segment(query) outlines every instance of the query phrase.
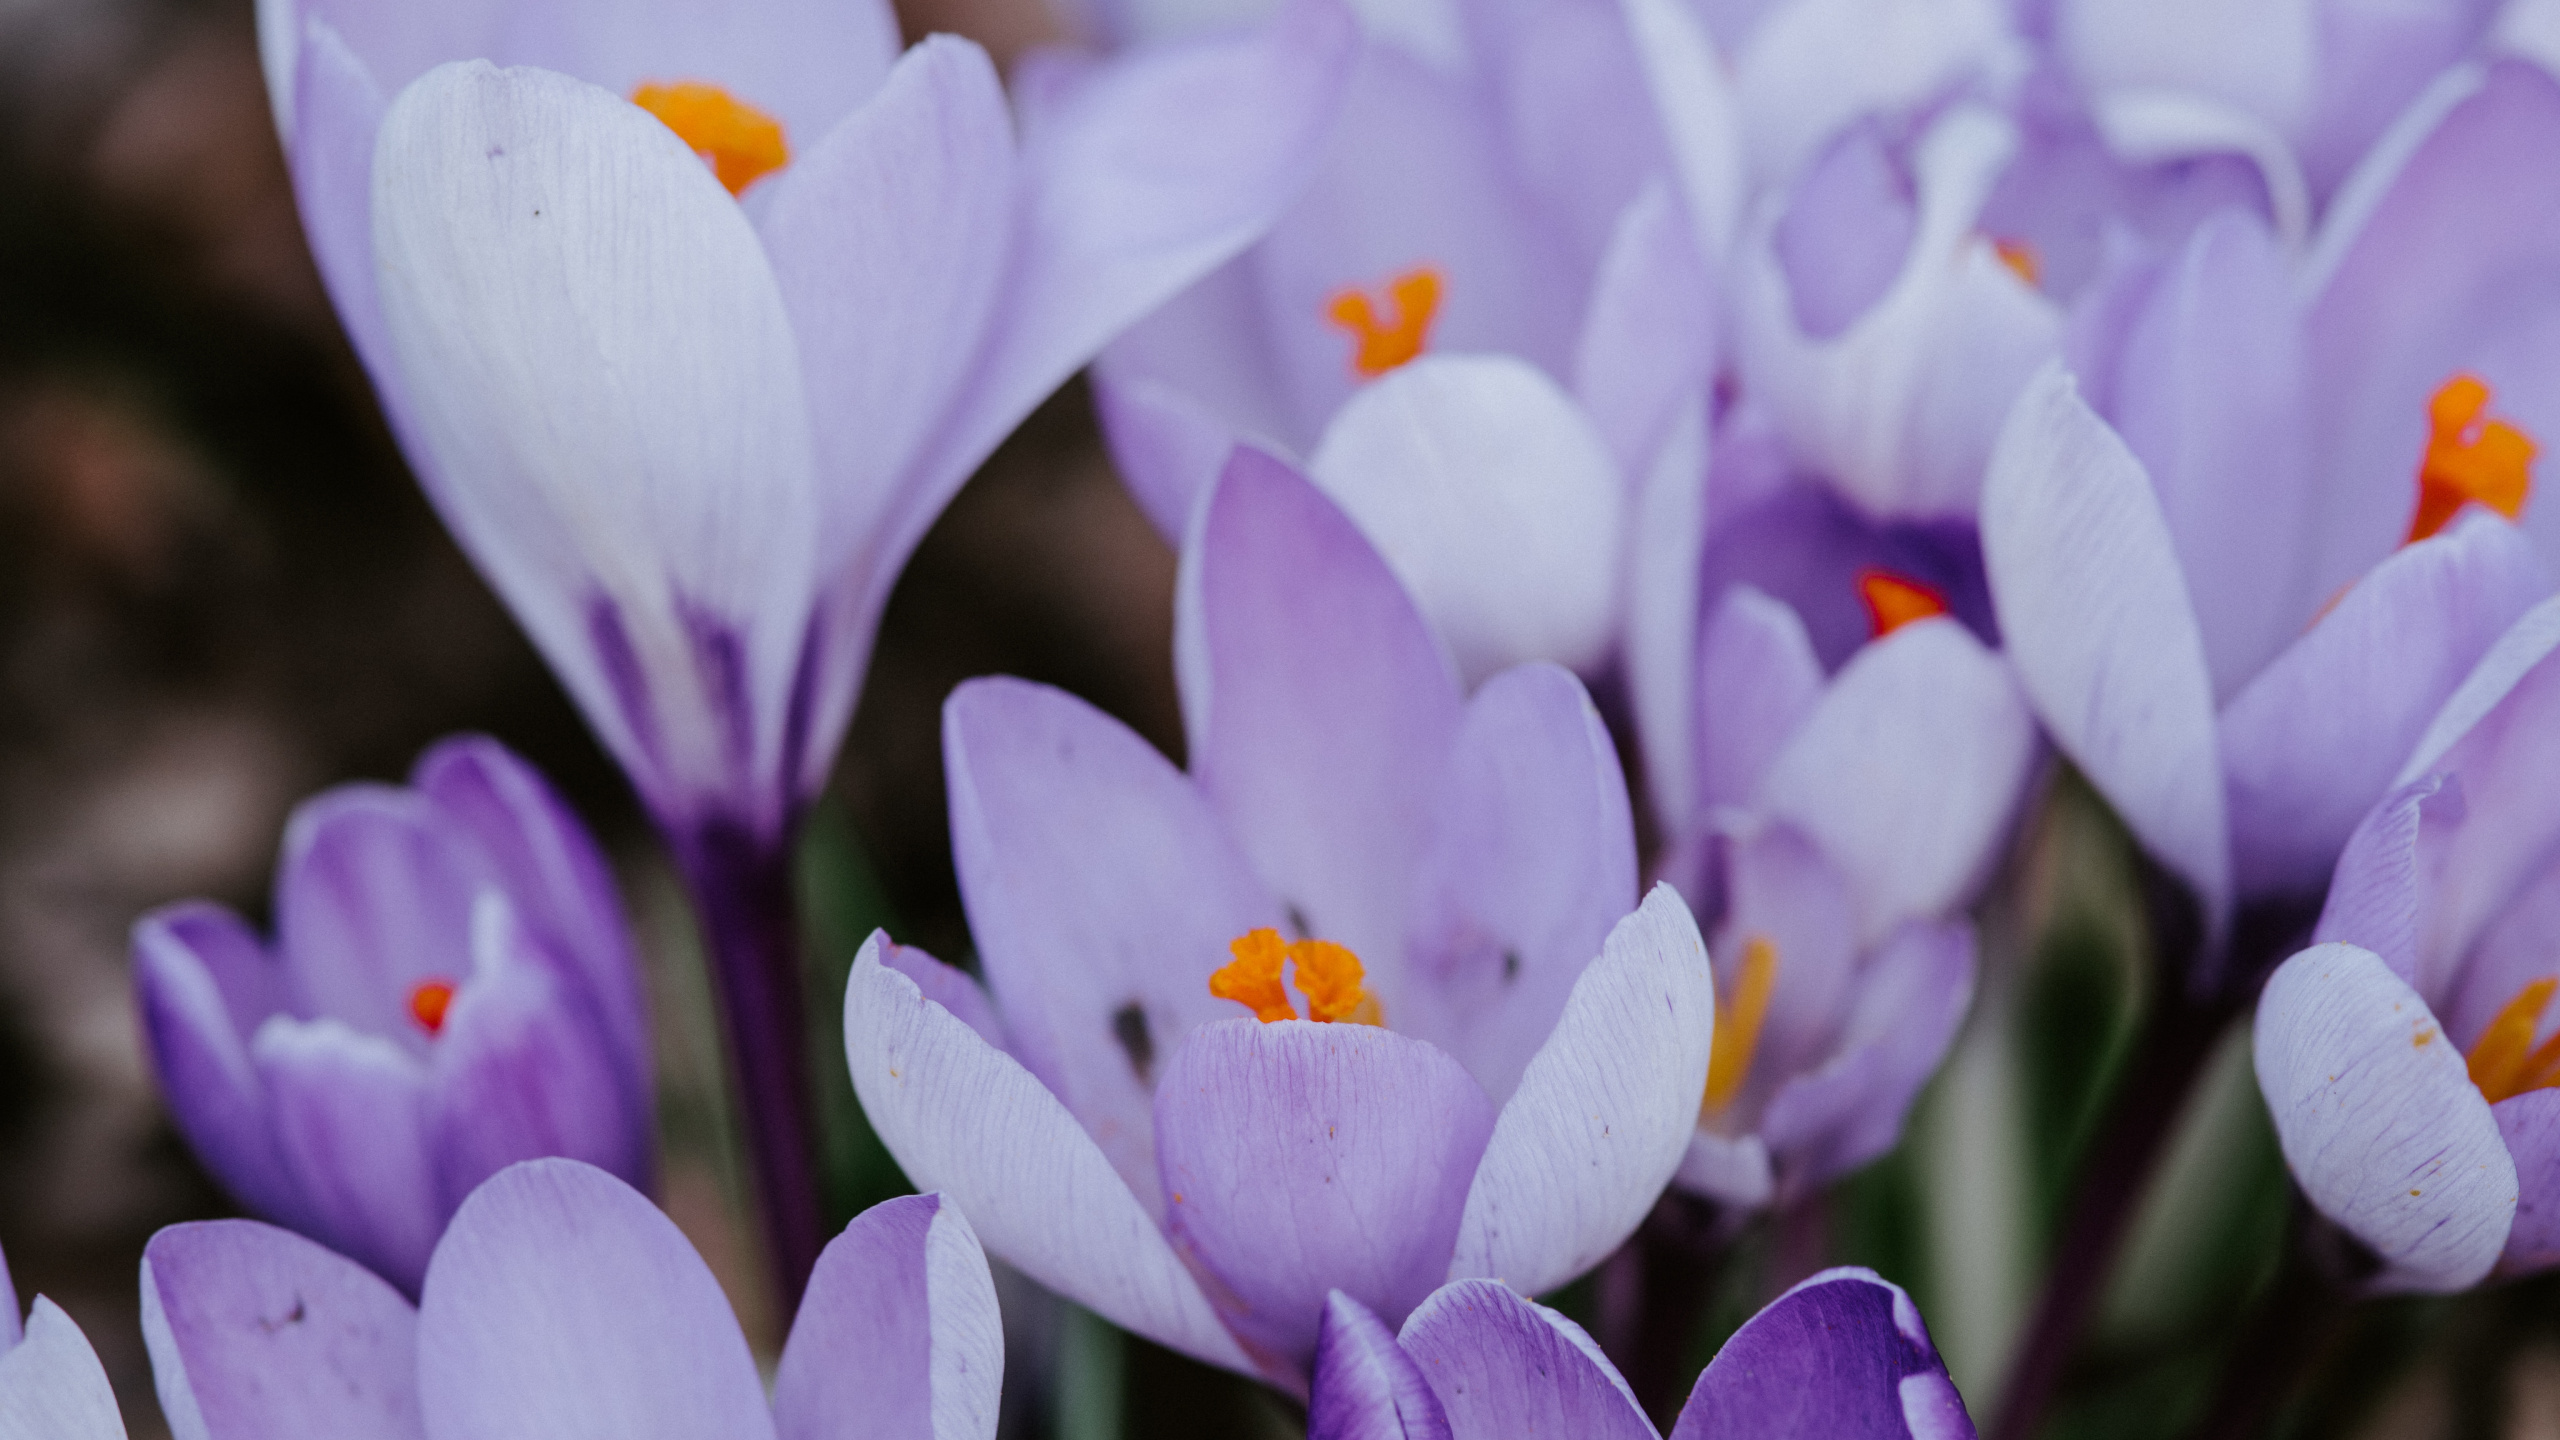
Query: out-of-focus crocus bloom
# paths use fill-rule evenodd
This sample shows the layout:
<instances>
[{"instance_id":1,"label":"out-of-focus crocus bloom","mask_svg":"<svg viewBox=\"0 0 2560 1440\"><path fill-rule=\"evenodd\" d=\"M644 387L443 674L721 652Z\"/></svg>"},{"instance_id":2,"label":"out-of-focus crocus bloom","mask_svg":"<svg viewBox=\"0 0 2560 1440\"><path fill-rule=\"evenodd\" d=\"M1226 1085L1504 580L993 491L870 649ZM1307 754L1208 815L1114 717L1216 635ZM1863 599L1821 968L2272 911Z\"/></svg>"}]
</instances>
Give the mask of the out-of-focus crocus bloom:
<instances>
[{"instance_id":1,"label":"out-of-focus crocus bloom","mask_svg":"<svg viewBox=\"0 0 2560 1440\"><path fill-rule=\"evenodd\" d=\"M470 736L440 743L419 760L409 787L346 785L304 802L287 826L274 893L275 941L269 946L235 913L207 902L185 902L144 916L132 935L136 985L150 1055L179 1128L208 1169L248 1208L350 1256L414 1295L444 1225L477 1185L512 1162L553 1154L580 1158L641 1184L651 1172L652 1080L635 960L610 874L594 843L542 777L492 740Z\"/></svg>"},{"instance_id":2,"label":"out-of-focus crocus bloom","mask_svg":"<svg viewBox=\"0 0 2560 1440\"><path fill-rule=\"evenodd\" d=\"M1614 1368L1573 1321L1496 1283L1469 1279L1439 1289L1393 1332L1357 1300L1336 1292L1327 1305L1310 1412L1309 1440L1506 1440L1523 1435L1568 1435L1591 1440L1655 1440L1657 1433ZM1672 1440L1968 1440L1976 1431L1908 1294L1866 1269L1845 1267L1819 1272L1772 1302L1735 1332L1698 1379L1669 1435Z\"/></svg>"},{"instance_id":3,"label":"out-of-focus crocus bloom","mask_svg":"<svg viewBox=\"0 0 2560 1440\"><path fill-rule=\"evenodd\" d=\"M55 1303L39 1294L23 1325L5 1257L0 1255L0 1440L125 1440L126 1434L110 1381L83 1332Z\"/></svg>"},{"instance_id":4,"label":"out-of-focus crocus bloom","mask_svg":"<svg viewBox=\"0 0 2560 1440\"><path fill-rule=\"evenodd\" d=\"M1697 709L1686 754L1647 762L1694 779L1664 870L1708 920L1721 1003L1707 1090L1681 1184L1741 1212L1801 1195L1892 1147L1911 1101L1940 1061L1970 1000L1977 946L1962 915L2009 826L2037 754L2034 722L2007 666L1951 615L1929 587L1876 570L1865 578L1875 637L1828 678L1805 625L1789 607L1746 585L1729 591L1706 626L1697 663Z\"/></svg>"},{"instance_id":5,"label":"out-of-focus crocus bloom","mask_svg":"<svg viewBox=\"0 0 2560 1440\"><path fill-rule=\"evenodd\" d=\"M199 1440L842 1440L992 1440L1004 1352L991 1275L965 1218L933 1195L895 1199L866 1211L823 1251L787 1340L769 1392L718 1282L679 1230L644 1197L608 1175L570 1160L541 1160L508 1168L473 1193L439 1246L417 1306L359 1267L292 1234L250 1221L197 1222L163 1229L144 1251L142 1318L160 1398L177 1434Z\"/></svg>"},{"instance_id":6,"label":"out-of-focus crocus bloom","mask_svg":"<svg viewBox=\"0 0 2560 1440\"><path fill-rule=\"evenodd\" d=\"M1112 344L1097 367L1102 412L1122 474L1161 530L1178 540L1238 439L1293 459L1355 519L1443 634L1470 684L1512 663L1545 658L1592 674L1612 656L1642 545L1630 531L1646 483L1697 485L1704 457L1674 437L1700 421L1713 359L1714 305L1674 195L1654 180L1667 161L1633 48L1614 0L1519 6L1490 0L1368 6L1366 32L1316 180L1259 243Z\"/></svg>"},{"instance_id":7,"label":"out-of-focus crocus bloom","mask_svg":"<svg viewBox=\"0 0 2560 1440\"><path fill-rule=\"evenodd\" d=\"M2362 822L2341 859L2313 947L2285 962L2265 987L2256 1018L2256 1070L2292 1172L2315 1207L2366 1245L2381 1262L2376 1289L2442 1291L2560 1264L2560 1021L2560 813L2550 801L2560 777L2560 599L2541 604L2510 630L2445 705L2402 770L2402 784Z\"/></svg>"},{"instance_id":8,"label":"out-of-focus crocus bloom","mask_svg":"<svg viewBox=\"0 0 2560 1440\"><path fill-rule=\"evenodd\" d=\"M1013 680L973 681L945 709L945 739L958 874L993 1000L964 975L876 936L855 964L846 1001L847 1052L864 1109L909 1176L954 1196L998 1255L1128 1330L1303 1392L1327 1293L1338 1289L1398 1318L1451 1277L1490 1276L1541 1291L1593 1267L1633 1230L1678 1166L1705 1082L1714 1006L1705 946L1678 895L1661 887L1638 907L1628 800L1610 739L1572 676L1542 663L1500 673L1467 699L1410 599L1340 509L1278 461L1241 449L1201 511L1179 589L1177 643L1191 773L1072 697Z\"/></svg>"}]
</instances>

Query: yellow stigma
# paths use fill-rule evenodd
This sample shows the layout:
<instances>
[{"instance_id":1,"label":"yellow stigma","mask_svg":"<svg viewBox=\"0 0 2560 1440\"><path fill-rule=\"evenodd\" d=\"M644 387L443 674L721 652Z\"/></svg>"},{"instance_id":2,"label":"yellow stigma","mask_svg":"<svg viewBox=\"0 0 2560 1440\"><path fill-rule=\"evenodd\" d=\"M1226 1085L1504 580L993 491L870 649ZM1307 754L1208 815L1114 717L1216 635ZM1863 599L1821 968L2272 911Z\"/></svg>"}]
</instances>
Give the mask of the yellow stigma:
<instances>
[{"instance_id":1,"label":"yellow stigma","mask_svg":"<svg viewBox=\"0 0 2560 1440\"><path fill-rule=\"evenodd\" d=\"M1777 947L1768 938L1755 935L1747 940L1732 995L1721 999L1715 1014L1709 1070L1702 1108L1706 1112L1722 1111L1737 1097L1750 1070L1773 990L1778 961Z\"/></svg>"},{"instance_id":2,"label":"yellow stigma","mask_svg":"<svg viewBox=\"0 0 2560 1440\"><path fill-rule=\"evenodd\" d=\"M2041 278L2040 258L2032 245L2022 240L2006 238L1993 238L1992 244L1996 259L2030 287L2039 287Z\"/></svg>"},{"instance_id":3,"label":"yellow stigma","mask_svg":"<svg viewBox=\"0 0 2560 1440\"><path fill-rule=\"evenodd\" d=\"M1246 1005L1263 1023L1299 1018L1283 986L1281 975L1283 959L1291 962L1297 987L1307 998L1309 1020L1384 1025L1379 1001L1364 988L1364 968L1350 949L1329 941L1310 939L1284 941L1275 929L1258 927L1230 943L1232 961L1212 974L1208 985L1212 996Z\"/></svg>"},{"instance_id":4,"label":"yellow stigma","mask_svg":"<svg viewBox=\"0 0 2560 1440\"><path fill-rule=\"evenodd\" d=\"M1871 622L1872 638L1881 638L1912 622L1949 613L1949 607L1943 593L1932 585L1879 568L1869 568L1858 572L1857 583Z\"/></svg>"},{"instance_id":5,"label":"yellow stigma","mask_svg":"<svg viewBox=\"0 0 2560 1440\"><path fill-rule=\"evenodd\" d=\"M1424 265L1393 278L1385 288L1393 318L1382 320L1368 293L1357 287L1344 289L1331 298L1327 311L1328 318L1355 338L1354 370L1364 378L1375 378L1416 358L1425 349L1441 296L1442 280L1437 269Z\"/></svg>"},{"instance_id":6,"label":"yellow stigma","mask_svg":"<svg viewBox=\"0 0 2560 1440\"><path fill-rule=\"evenodd\" d=\"M2492 397L2490 387L2474 376L2459 373L2439 388L2429 402L2430 439L2420 468L2418 501L2407 536L2410 543L2437 534L2468 503L2477 502L2513 520L2519 516L2530 494L2530 468L2539 448L2527 434L2504 420L2482 419Z\"/></svg>"},{"instance_id":7,"label":"yellow stigma","mask_svg":"<svg viewBox=\"0 0 2560 1440\"><path fill-rule=\"evenodd\" d=\"M763 177L788 165L790 156L781 122L708 82L684 81L640 84L632 94L632 102L660 119L687 145L710 162L720 183L736 196Z\"/></svg>"},{"instance_id":8,"label":"yellow stigma","mask_svg":"<svg viewBox=\"0 0 2560 1440\"><path fill-rule=\"evenodd\" d=\"M2555 1035L2537 1049L2532 1043L2542 1015L2556 989L2560 989L2560 977L2547 977L2527 983L2495 1016L2468 1052L2469 1076L2491 1105L2533 1089L2560 1087L2560 1035Z\"/></svg>"}]
</instances>

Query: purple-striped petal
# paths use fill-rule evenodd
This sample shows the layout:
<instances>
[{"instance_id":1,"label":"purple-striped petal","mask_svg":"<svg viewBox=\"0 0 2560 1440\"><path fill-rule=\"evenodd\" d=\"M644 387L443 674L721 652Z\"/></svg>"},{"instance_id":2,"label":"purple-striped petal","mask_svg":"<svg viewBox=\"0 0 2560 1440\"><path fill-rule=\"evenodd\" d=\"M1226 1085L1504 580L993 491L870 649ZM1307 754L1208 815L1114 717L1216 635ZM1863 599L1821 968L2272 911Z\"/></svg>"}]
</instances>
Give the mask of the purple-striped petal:
<instances>
[{"instance_id":1,"label":"purple-striped petal","mask_svg":"<svg viewBox=\"0 0 2560 1440\"><path fill-rule=\"evenodd\" d=\"M1447 1418L1412 1357L1399 1346L1394 1335L1366 1306L1337 1290L1327 1297L1314 1365L1308 1427L1308 1440L1452 1440Z\"/></svg>"},{"instance_id":2,"label":"purple-striped petal","mask_svg":"<svg viewBox=\"0 0 2560 1440\"><path fill-rule=\"evenodd\" d=\"M1556 1027L1503 1107L1470 1191L1450 1276L1497 1278L1531 1293L1546 1291L1590 1269L1633 1232L1679 1165L1695 1127L1713 1029L1714 991L1707 955L1693 919L1675 891L1659 884L1634 913L1621 920L1574 988Z\"/></svg>"},{"instance_id":3,"label":"purple-striped petal","mask_svg":"<svg viewBox=\"0 0 2560 1440\"><path fill-rule=\"evenodd\" d=\"M878 936L858 956L848 983L845 1007L846 1044L856 1095L884 1144L919 1187L940 1192L965 1212L988 1249L1046 1287L1123 1327L1208 1362L1249 1374L1257 1373L1142 1205L1067 1109L1018 1062L990 1045L881 962Z\"/></svg>"},{"instance_id":4,"label":"purple-striped petal","mask_svg":"<svg viewBox=\"0 0 2560 1440\"><path fill-rule=\"evenodd\" d=\"M1398 1342L1413 1358L1444 1407L1452 1440L1502 1440L1525 1435L1570 1435L1586 1440L1654 1440L1655 1432L1624 1383L1588 1336L1569 1320L1491 1280L1461 1280L1437 1290L1404 1324Z\"/></svg>"},{"instance_id":5,"label":"purple-striped petal","mask_svg":"<svg viewBox=\"0 0 2560 1440\"><path fill-rule=\"evenodd\" d=\"M177 1225L158 1231L144 1251L141 1274L142 1323L161 1404L175 1433L186 1440L405 1440L424 1435L418 1400L417 1314L406 1299L364 1268L300 1236L255 1222L228 1220Z\"/></svg>"},{"instance_id":6,"label":"purple-striped petal","mask_svg":"<svg viewBox=\"0 0 2560 1440\"><path fill-rule=\"evenodd\" d=\"M864 1212L823 1251L792 1327L774 1380L775 1425L779 1440L994 1440L1004 1357L1002 1331L992 1276L974 1234L957 1208L934 1194L891 1199Z\"/></svg>"},{"instance_id":7,"label":"purple-striped petal","mask_svg":"<svg viewBox=\"0 0 2560 1440\"><path fill-rule=\"evenodd\" d=\"M427 1067L386 1039L355 1031L337 1020L295 1021L279 1016L268 1020L251 1040L250 1054L268 1093L277 1152L318 1238L414 1294L447 1216L427 1133Z\"/></svg>"},{"instance_id":8,"label":"purple-striped petal","mask_svg":"<svg viewBox=\"0 0 2560 1440\"><path fill-rule=\"evenodd\" d=\"M947 1010L993 1047L1010 1052L1011 1046L1002 1022L983 986L966 972L938 960L920 948L898 945L888 939L884 930L873 932L881 940L881 963L913 980L925 998Z\"/></svg>"},{"instance_id":9,"label":"purple-striped petal","mask_svg":"<svg viewBox=\"0 0 2560 1440\"><path fill-rule=\"evenodd\" d=\"M110 1381L83 1333L50 1299L39 1296L27 1323L23 1342L0 1354L0 1440L125 1440L125 1431Z\"/></svg>"},{"instance_id":10,"label":"purple-striped petal","mask_svg":"<svg viewBox=\"0 0 2560 1440\"><path fill-rule=\"evenodd\" d=\"M446 1440L698 1440L705 1435L770 1440L775 1430L755 1364L719 1284L682 1233L647 1198L603 1172L570 1159L543 1159L511 1167L484 1185L458 1211L428 1273L416 1328L418 1392L430 1434Z\"/></svg>"},{"instance_id":11,"label":"purple-striped petal","mask_svg":"<svg viewBox=\"0 0 2560 1440\"><path fill-rule=\"evenodd\" d=\"M2341 852L2313 938L2315 943L2345 942L2373 952L2396 974L2412 984L2431 983L2436 977L2422 977L2420 947L2431 891L2441 876L2441 858L2453 828L2459 825L2467 810L2460 779L2441 772L2393 791L2364 818Z\"/></svg>"},{"instance_id":12,"label":"purple-striped petal","mask_svg":"<svg viewBox=\"0 0 2560 1440\"><path fill-rule=\"evenodd\" d=\"M2386 1267L2373 1286L2384 1291L2454 1291L2474 1285L2492 1270L2507 1242L2518 1202L2518 1175L2487 1102L2469 1077L2464 1058L2420 996L2369 951L2347 944L2323 944L2296 955L2277 970L2261 995L2255 1025L2255 1067L2288 1164L2312 1204L2374 1251Z\"/></svg>"},{"instance_id":13,"label":"purple-striped petal","mask_svg":"<svg viewBox=\"0 0 2560 1440\"><path fill-rule=\"evenodd\" d=\"M2560 1090L2539 1087L2493 1105L2490 1110L2516 1170L2519 1192L2515 1217L2497 1266L2500 1274L2520 1274L2560 1265Z\"/></svg>"},{"instance_id":14,"label":"purple-striped petal","mask_svg":"<svg viewBox=\"0 0 2560 1440\"><path fill-rule=\"evenodd\" d=\"M1836 1437L1840 1440L1972 1440L1975 1431L1915 1306L1905 1292L1865 1269L1845 1267L1818 1273L1760 1311L1728 1340L1695 1384L1670 1440L1718 1440L1730 1436Z\"/></svg>"}]
</instances>

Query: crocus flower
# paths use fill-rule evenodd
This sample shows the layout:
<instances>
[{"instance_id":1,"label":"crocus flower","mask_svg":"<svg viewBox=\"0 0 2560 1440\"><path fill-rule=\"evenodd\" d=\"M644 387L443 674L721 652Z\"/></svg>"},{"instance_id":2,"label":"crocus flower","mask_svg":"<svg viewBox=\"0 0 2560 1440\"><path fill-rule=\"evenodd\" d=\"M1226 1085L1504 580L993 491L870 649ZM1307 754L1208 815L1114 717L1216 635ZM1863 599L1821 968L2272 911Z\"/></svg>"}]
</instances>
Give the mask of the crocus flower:
<instances>
[{"instance_id":1,"label":"crocus flower","mask_svg":"<svg viewBox=\"0 0 2560 1440\"><path fill-rule=\"evenodd\" d=\"M1680 1183L1740 1213L1799 1196L1891 1149L1910 1104L1942 1057L1970 1001L1977 946L1961 912L1983 880L2027 782L2037 749L2032 717L2006 665L1921 589L1877 572L1868 579L1879 634L1827 677L1804 623L1785 605L1746 585L1730 590L1706 627L1697 663L1698 706L1688 750L1676 768L1696 784L1663 869L1708 920L1721 1000L1704 1105Z\"/></svg>"},{"instance_id":2,"label":"crocus flower","mask_svg":"<svg viewBox=\"0 0 2560 1440\"><path fill-rule=\"evenodd\" d=\"M463 736L428 750L405 787L344 785L303 803L287 826L276 881L272 946L227 908L192 900L145 915L132 936L137 993L152 1062L179 1127L208 1169L248 1208L350 1256L414 1294L444 1225L478 1184L512 1162L550 1154L581 1158L640 1184L650 1175L653 1119L650 1061L633 950L605 860L571 812L535 771L492 740Z\"/></svg>"},{"instance_id":3,"label":"crocus flower","mask_svg":"<svg viewBox=\"0 0 2560 1440\"><path fill-rule=\"evenodd\" d=\"M2365 818L2343 855L2312 947L2288 960L2267 983L2256 1017L2256 1069L2290 1168L2312 1204L2371 1250L2381 1264L2367 1282L2381 1290L2447 1291L2560 1264L2560 1063L2560 1015L2550 1003L2560 984L2560 813L2550 801L2560 774L2560 599L2541 604L2509 630L2434 719L2392 794Z\"/></svg>"},{"instance_id":4,"label":"crocus flower","mask_svg":"<svg viewBox=\"0 0 2560 1440\"><path fill-rule=\"evenodd\" d=\"M1394 1331L1356 1300L1337 1292L1328 1302L1310 1413L1309 1440L1503 1440L1532 1435L1569 1435L1597 1440L1650 1440L1658 1434L1615 1369L1573 1321L1494 1282L1467 1279L1439 1289ZM1968 1440L1976 1431L1913 1302L1903 1290L1862 1267L1821 1271L1770 1303L1732 1335L1698 1379L1670 1433L1670 1440Z\"/></svg>"},{"instance_id":5,"label":"crocus flower","mask_svg":"<svg viewBox=\"0 0 2560 1440\"><path fill-rule=\"evenodd\" d=\"M1678 895L1659 888L1633 912L1636 879L1628 800L1609 738L1575 680L1550 664L1510 669L1465 698L1431 633L1374 550L1310 483L1268 457L1243 449L1204 505L1185 558L1176 642L1192 768L1187 775L1116 723L1065 694L1006 679L971 682L945 708L945 742L959 880L993 1000L966 976L875 936L855 964L846 999L847 1052L864 1110L907 1173L965 1206L995 1254L1119 1325L1204 1359L1302 1391L1327 1293L1338 1289L1398 1319L1449 1277L1492 1276L1541 1291L1594 1266L1636 1226L1680 1162L1706 1078L1714 999L1704 947Z\"/></svg>"},{"instance_id":6,"label":"crocus flower","mask_svg":"<svg viewBox=\"0 0 2560 1440\"><path fill-rule=\"evenodd\" d=\"M770 1440L879 1436L894 1440L992 1440L1004 1354L991 1275L965 1218L934 1195L903 1197L869 1209L824 1249L784 1348L770 1394L719 1284L685 1238L647 1199L602 1171L557 1158L510 1166L474 1192L439 1245L418 1305L343 1258L288 1233L250 1221L199 1222L163 1229L145 1249L141 1281L145 1332L161 1400L178 1435L210 1440Z\"/></svg>"},{"instance_id":7,"label":"crocus flower","mask_svg":"<svg viewBox=\"0 0 2560 1440\"><path fill-rule=\"evenodd\" d=\"M22 1325L16 1292L4 1256L0 1256L0 1440L125 1440L126 1433L109 1379L83 1332L57 1305L40 1294Z\"/></svg>"}]
</instances>

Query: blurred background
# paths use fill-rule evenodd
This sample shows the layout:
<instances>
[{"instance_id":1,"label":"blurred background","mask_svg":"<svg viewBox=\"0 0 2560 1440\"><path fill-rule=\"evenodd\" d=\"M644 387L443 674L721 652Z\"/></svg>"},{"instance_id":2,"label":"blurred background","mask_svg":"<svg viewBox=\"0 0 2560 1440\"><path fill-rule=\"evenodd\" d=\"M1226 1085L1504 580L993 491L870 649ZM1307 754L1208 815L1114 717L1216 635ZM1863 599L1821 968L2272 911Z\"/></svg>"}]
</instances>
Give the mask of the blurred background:
<instances>
[{"instance_id":1,"label":"blurred background","mask_svg":"<svg viewBox=\"0 0 2560 1440\"><path fill-rule=\"evenodd\" d=\"M281 825L298 798L348 778L397 779L431 739L464 728L494 733L554 778L613 852L648 955L661 1071L664 1202L709 1258L766 1354L780 1341L741 1211L720 1062L689 916L627 790L513 625L439 528L401 464L307 257L259 76L250 0L0 0L0 1235L23 1298L49 1293L83 1325L115 1380L135 1440L164 1436L137 1327L136 1262L153 1229L230 1210L181 1146L154 1097L130 1002L125 932L141 910L188 895L214 896L261 920ZM1782 1282L1827 1261L1870 1263L1915 1291L1979 1415L2009 1351L2059 1199L2148 994L2124 840L2094 801L2066 781L2021 832L1974 1023L1899 1151L1809 1214L1749 1235L1707 1302L1710 1346ZM1180 757L1169 657L1173 558L1109 472L1082 388L1070 386L992 460L928 537L896 592L850 740L802 861L814 965L837 973L873 923L953 960L969 954L947 850L938 736L941 698L966 675L1009 671L1079 691ZM2056 1432L2096 1437L2176 1434L2249 1295L2269 1274L2285 1222L2282 1175L2235 1031L2189 1112ZM2546 1282L2452 1301L2367 1305L2325 1363L2321 1399L2290 1417L2299 1435L2560 1437L2560 1293ZM1011 1287L1010 1433L1086 1437L1288 1434L1286 1405ZM910 33L958 29L1006 58L1055 35L1039 0L918 0L901 8ZM901 1182L861 1129L839 1080L830 1164L841 1208L883 1197Z\"/></svg>"}]
</instances>

